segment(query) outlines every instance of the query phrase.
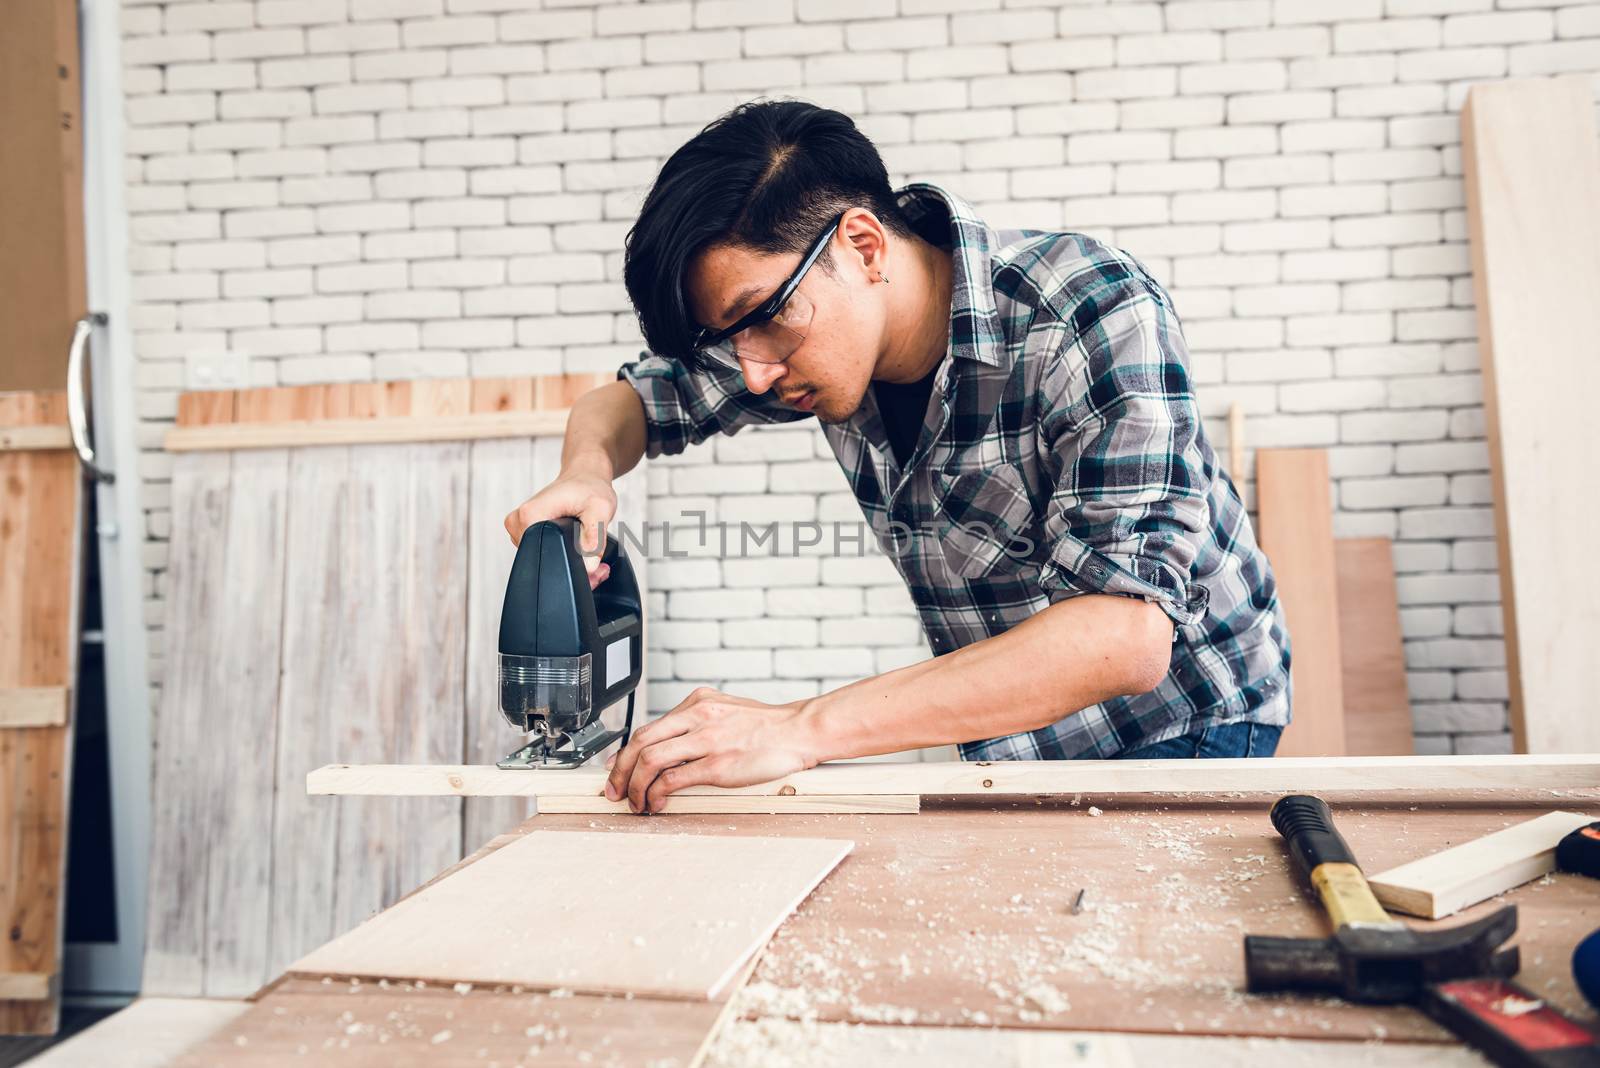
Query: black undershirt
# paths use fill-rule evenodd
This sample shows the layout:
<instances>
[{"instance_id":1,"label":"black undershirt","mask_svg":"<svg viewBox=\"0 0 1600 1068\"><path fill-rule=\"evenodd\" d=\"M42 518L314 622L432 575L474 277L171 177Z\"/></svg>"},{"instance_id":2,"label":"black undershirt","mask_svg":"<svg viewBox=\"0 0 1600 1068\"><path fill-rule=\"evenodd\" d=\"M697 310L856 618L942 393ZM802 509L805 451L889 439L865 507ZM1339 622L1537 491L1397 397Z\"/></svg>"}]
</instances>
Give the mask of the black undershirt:
<instances>
[{"instance_id":1,"label":"black undershirt","mask_svg":"<svg viewBox=\"0 0 1600 1068\"><path fill-rule=\"evenodd\" d=\"M925 377L912 383L900 384L880 380L873 382L873 389L887 436L897 464L903 469L910 459L923 425L934 379L938 369L937 364Z\"/></svg>"},{"instance_id":2,"label":"black undershirt","mask_svg":"<svg viewBox=\"0 0 1600 1068\"><path fill-rule=\"evenodd\" d=\"M939 366L937 362L925 377L915 382L900 384L879 380L872 383L880 413L892 451L898 465L903 469L909 462L924 423L933 384ZM920 219L919 236L938 247L949 249L951 244L950 225L947 215L931 214Z\"/></svg>"}]
</instances>

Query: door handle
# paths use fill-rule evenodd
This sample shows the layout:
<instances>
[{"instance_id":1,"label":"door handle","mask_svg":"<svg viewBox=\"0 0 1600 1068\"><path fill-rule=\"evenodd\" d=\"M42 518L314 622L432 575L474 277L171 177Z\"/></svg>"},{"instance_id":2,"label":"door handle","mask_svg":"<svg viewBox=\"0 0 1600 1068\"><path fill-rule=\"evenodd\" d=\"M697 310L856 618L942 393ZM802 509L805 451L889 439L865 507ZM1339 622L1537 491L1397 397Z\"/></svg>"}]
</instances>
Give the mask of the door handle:
<instances>
[{"instance_id":1,"label":"door handle","mask_svg":"<svg viewBox=\"0 0 1600 1068\"><path fill-rule=\"evenodd\" d=\"M114 483L115 475L97 466L89 428L84 389L84 364L91 335L95 326L103 326L109 321L106 313L90 313L76 322L69 350L67 370L67 388L68 420L73 446L85 471L98 482L109 484Z\"/></svg>"}]
</instances>

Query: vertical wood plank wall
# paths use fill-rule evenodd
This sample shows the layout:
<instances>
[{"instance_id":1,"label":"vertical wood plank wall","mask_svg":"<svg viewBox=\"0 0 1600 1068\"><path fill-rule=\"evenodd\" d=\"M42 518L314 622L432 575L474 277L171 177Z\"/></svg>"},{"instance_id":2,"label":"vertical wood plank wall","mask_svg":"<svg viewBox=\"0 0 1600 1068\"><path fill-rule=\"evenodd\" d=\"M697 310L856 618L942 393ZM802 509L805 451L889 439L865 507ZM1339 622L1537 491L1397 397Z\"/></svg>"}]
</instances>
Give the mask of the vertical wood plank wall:
<instances>
[{"instance_id":1,"label":"vertical wood plank wall","mask_svg":"<svg viewBox=\"0 0 1600 1068\"><path fill-rule=\"evenodd\" d=\"M0 1001L0 1034L53 1034L58 1021L70 759L78 625L78 565L81 552L81 481L76 458L68 449L0 451L0 700L8 690L50 688L65 692L66 722L33 726L0 726L0 977L28 975L37 997ZM63 393L0 393L0 427L55 426L65 423L65 398Z\"/></svg>"},{"instance_id":2,"label":"vertical wood plank wall","mask_svg":"<svg viewBox=\"0 0 1600 1068\"><path fill-rule=\"evenodd\" d=\"M502 524L506 513L556 476L560 437L422 443L341 445L181 454L174 468L166 684L157 724L146 995L239 996L253 992L294 959L378 911L526 815L526 800L306 797L305 773L329 761L452 763L494 761L521 742L499 713L495 671L501 603L514 549ZM325 389L321 398L291 390L186 399L181 423L409 415L418 419L530 408L540 403L534 379L508 382L389 384L401 388ZM644 520L643 463L617 482L620 520L637 530ZM544 390L543 401L571 404L573 390Z\"/></svg>"}]
</instances>

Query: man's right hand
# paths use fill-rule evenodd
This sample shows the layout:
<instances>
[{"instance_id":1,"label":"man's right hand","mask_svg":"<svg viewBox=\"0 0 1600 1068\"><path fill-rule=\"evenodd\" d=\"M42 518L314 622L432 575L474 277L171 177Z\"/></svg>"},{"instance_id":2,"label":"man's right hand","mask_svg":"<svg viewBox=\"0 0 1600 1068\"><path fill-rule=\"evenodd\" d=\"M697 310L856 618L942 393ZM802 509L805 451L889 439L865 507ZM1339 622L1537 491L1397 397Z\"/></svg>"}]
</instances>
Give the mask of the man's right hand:
<instances>
[{"instance_id":1,"label":"man's right hand","mask_svg":"<svg viewBox=\"0 0 1600 1068\"><path fill-rule=\"evenodd\" d=\"M506 516L505 526L514 544L519 544L525 530L535 522L569 516L576 516L581 524L580 544L591 590L608 577L610 568L600 562L599 524L611 525L617 509L617 498L610 480L586 473L563 473L558 478Z\"/></svg>"}]
</instances>

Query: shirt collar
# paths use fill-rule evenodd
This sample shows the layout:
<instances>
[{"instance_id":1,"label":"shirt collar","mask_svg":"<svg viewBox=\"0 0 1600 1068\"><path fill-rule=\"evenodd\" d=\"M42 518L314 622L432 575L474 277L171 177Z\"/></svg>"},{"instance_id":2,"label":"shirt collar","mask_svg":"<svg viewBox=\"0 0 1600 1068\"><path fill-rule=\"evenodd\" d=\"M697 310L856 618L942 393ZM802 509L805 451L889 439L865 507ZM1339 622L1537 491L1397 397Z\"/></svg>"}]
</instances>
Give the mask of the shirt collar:
<instances>
[{"instance_id":1,"label":"shirt collar","mask_svg":"<svg viewBox=\"0 0 1600 1068\"><path fill-rule=\"evenodd\" d=\"M1005 362L1006 338L994 297L991 255L1000 244L995 231L979 216L969 201L934 183L918 182L903 187L896 194L900 208L914 223L935 212L946 215L950 229L953 273L950 325L950 355L998 367Z\"/></svg>"}]
</instances>

